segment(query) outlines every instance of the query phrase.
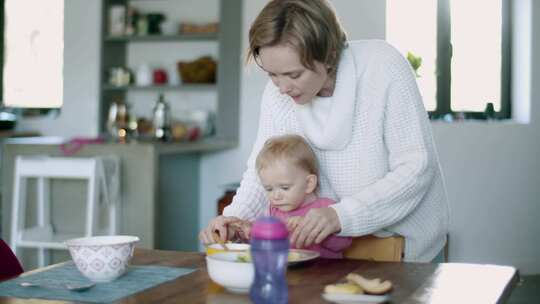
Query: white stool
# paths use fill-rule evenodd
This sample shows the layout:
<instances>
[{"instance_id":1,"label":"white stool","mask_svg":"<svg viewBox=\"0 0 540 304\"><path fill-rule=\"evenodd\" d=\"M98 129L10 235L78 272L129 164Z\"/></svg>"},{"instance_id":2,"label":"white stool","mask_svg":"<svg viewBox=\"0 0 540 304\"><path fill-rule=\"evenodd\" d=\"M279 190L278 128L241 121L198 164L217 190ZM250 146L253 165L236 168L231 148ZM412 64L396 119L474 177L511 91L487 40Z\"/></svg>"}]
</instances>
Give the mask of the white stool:
<instances>
[{"instance_id":1,"label":"white stool","mask_svg":"<svg viewBox=\"0 0 540 304\"><path fill-rule=\"evenodd\" d=\"M107 180L105 171L106 161L115 169L114 177L119 179L119 159L98 157L88 158L62 157L34 156L17 156L15 162L14 185L13 189L11 235L11 247L17 256L17 248L36 248L38 252L38 266L42 267L49 263L48 249L66 249L63 241L76 237L98 235L99 214L99 201L101 193L107 203L109 221L105 231L99 233L112 235L117 234L119 224L118 217L119 194L113 199L108 188L111 184L118 187L118 181ZM49 196L50 186L49 180L53 178L88 180L84 231L84 235L62 234L55 233L51 221ZM26 215L26 190L27 178L37 178L37 186L36 201L37 205L36 216L37 225L32 227L26 227L25 223Z\"/></svg>"}]
</instances>

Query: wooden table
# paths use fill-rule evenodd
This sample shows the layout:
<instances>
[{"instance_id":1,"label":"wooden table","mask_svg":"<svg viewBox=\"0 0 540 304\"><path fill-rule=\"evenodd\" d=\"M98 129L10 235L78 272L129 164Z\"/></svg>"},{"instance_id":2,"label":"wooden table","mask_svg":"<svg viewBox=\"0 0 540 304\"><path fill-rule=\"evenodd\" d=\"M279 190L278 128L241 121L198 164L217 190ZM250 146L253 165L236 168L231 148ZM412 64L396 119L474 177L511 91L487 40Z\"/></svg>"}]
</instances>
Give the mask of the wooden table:
<instances>
[{"instance_id":1,"label":"wooden table","mask_svg":"<svg viewBox=\"0 0 540 304\"><path fill-rule=\"evenodd\" d=\"M394 284L392 295L392 303L504 303L519 279L518 271L514 267L473 264L440 264L373 262L358 260L330 260L321 259L288 270L289 295L290 303L327 303L321 296L324 285L337 282L353 271L372 277L378 277L391 280ZM250 303L248 295L239 295L228 293L221 287L211 282L206 271L204 255L195 253L136 249L133 264L190 267L199 268L195 272L126 298L119 303L213 303L217 304ZM0 304L10 303L37 303L35 300L0 298ZM42 300L37 302L50 303L64 303L56 301L50 302Z\"/></svg>"}]
</instances>

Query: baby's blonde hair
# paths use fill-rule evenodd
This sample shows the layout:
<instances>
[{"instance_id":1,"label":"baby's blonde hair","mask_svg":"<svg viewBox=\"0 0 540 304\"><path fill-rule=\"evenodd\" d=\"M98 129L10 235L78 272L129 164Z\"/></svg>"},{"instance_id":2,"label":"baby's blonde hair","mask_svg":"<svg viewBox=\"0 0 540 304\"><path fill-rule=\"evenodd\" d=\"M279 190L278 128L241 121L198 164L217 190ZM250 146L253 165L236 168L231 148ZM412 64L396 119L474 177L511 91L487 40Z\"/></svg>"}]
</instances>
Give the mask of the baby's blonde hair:
<instances>
[{"instance_id":1,"label":"baby's blonde hair","mask_svg":"<svg viewBox=\"0 0 540 304\"><path fill-rule=\"evenodd\" d=\"M282 135L268 139L257 156L255 165L258 172L274 164L276 161L283 160L287 161L294 165L306 170L309 174L313 174L317 176L319 171L316 157L313 151L304 138L298 135Z\"/></svg>"}]
</instances>

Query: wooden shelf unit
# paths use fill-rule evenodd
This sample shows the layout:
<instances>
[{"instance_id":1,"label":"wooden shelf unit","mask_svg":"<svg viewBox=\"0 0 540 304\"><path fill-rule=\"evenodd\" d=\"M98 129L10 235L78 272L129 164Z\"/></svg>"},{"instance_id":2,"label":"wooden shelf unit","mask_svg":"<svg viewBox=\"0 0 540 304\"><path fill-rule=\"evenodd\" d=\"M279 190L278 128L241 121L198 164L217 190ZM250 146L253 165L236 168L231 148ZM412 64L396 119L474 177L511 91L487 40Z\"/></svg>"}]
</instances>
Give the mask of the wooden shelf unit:
<instances>
[{"instance_id":1,"label":"wooden shelf unit","mask_svg":"<svg viewBox=\"0 0 540 304\"><path fill-rule=\"evenodd\" d=\"M131 2L151 1L149 0L104 0L102 11L102 27L100 77L100 119L99 124L101 133L105 131L108 108L115 97L119 97L125 100L128 91L181 91L185 90L207 92L217 90L217 103L215 127L216 132L214 136L220 139L227 139L233 142L238 142L239 132L240 73L241 68L242 6L242 0L219 0L219 33L201 33L172 35L114 36L109 36L107 19L109 8L113 5L122 5L126 6ZM161 43L166 42L196 43L215 40L218 44L218 60L217 83L213 84L182 84L178 86L158 85L143 87L133 85L118 87L113 86L107 83L107 72L113 67L128 66L127 57L128 45L132 43L155 43L157 48L162 47ZM168 0L173 3L181 5L183 0Z\"/></svg>"}]
</instances>

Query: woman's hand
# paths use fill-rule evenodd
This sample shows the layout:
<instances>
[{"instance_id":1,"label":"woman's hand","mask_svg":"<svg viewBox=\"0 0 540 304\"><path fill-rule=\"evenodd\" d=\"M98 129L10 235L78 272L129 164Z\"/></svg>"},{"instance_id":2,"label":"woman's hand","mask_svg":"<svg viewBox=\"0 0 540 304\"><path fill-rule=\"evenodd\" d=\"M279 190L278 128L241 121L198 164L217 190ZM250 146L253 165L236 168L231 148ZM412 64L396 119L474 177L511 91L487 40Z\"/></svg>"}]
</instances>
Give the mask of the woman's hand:
<instances>
[{"instance_id":1,"label":"woman's hand","mask_svg":"<svg viewBox=\"0 0 540 304\"><path fill-rule=\"evenodd\" d=\"M298 226L302 220L304 218L301 216L292 216L287 219L287 228L289 232L293 232Z\"/></svg>"},{"instance_id":2,"label":"woman's hand","mask_svg":"<svg viewBox=\"0 0 540 304\"><path fill-rule=\"evenodd\" d=\"M297 225L292 234L290 240L291 244L295 244L295 248L303 248L308 247L315 243L319 244L330 235L341 230L341 225L336 212L333 208L326 207L322 208L310 209L308 212Z\"/></svg>"},{"instance_id":3,"label":"woman's hand","mask_svg":"<svg viewBox=\"0 0 540 304\"><path fill-rule=\"evenodd\" d=\"M215 243L219 240L215 240L213 235L216 231L219 235L221 241L226 242L230 236L232 237L229 232L229 224L237 222L241 222L242 220L236 217L218 216L210 221L210 222L206 228L202 230L199 234L199 239L205 244L210 244Z\"/></svg>"}]
</instances>

